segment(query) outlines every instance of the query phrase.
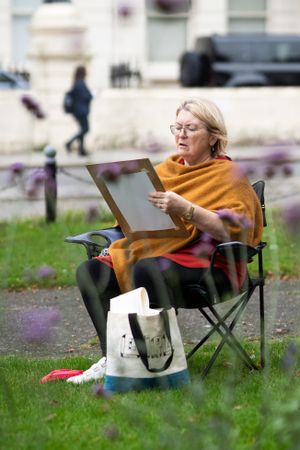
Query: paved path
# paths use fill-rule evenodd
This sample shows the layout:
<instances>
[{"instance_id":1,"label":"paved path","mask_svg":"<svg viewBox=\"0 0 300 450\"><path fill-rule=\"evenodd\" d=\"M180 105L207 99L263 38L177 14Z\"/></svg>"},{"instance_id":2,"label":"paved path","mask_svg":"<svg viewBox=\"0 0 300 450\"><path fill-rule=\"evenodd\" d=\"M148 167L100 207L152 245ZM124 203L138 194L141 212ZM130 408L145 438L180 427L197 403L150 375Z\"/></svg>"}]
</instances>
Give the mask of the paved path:
<instances>
[{"instance_id":1,"label":"paved path","mask_svg":"<svg viewBox=\"0 0 300 450\"><path fill-rule=\"evenodd\" d=\"M18 292L1 291L0 304L0 355L10 355L46 357L58 357L69 355L82 355L96 357L99 353L95 332L80 297L79 292L76 287L59 289L26 290ZM300 280L279 281L272 281L268 282L265 289L266 299L266 322L268 338L279 338L285 336L300 336ZM59 321L50 329L51 333L46 335L45 340L41 339L37 342L30 342L25 338L28 329L23 320L28 312L42 313L51 309L58 311ZM198 312L194 310L180 310L178 318L184 342L188 343L196 342L209 328ZM254 294L237 332L249 338L256 338L259 334L259 328L257 295ZM223 309L225 305L221 305Z\"/></svg>"},{"instance_id":2,"label":"paved path","mask_svg":"<svg viewBox=\"0 0 300 450\"><path fill-rule=\"evenodd\" d=\"M88 158L79 158L76 154L68 155L63 152L57 154L57 169L58 199L57 204L58 214L67 210L76 210L86 211L88 207L101 205L101 197L84 164L140 158L150 158L154 164L169 156L174 149L166 152L152 153L140 150L124 149L102 150L92 153ZM8 220L34 216L45 216L45 206L43 189L40 190L36 198L28 199L20 186L7 188L9 176L9 167L14 162L22 162L27 168L23 178L29 177L32 170L37 167L43 167L45 160L43 153L2 154L0 154L0 199L2 207L0 211L0 220ZM300 147L295 147L291 152L292 158L291 162L276 168L276 177L267 179L265 192L267 206L292 202L296 200L300 202ZM256 172L250 178L252 182L258 179L265 178L264 171L267 167L259 161L271 150L259 146L251 147L234 148L229 151L232 158L245 164ZM284 176L283 167L292 167L293 171L290 176Z\"/></svg>"}]
</instances>

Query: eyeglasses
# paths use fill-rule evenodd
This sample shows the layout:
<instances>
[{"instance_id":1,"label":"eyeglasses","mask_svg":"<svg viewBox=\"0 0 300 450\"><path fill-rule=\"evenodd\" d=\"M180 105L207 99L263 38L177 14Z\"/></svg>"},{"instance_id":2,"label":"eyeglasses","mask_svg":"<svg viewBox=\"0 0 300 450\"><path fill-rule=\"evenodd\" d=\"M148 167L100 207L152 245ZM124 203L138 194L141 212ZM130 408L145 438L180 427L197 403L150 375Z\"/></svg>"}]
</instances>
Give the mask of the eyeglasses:
<instances>
[{"instance_id":1,"label":"eyeglasses","mask_svg":"<svg viewBox=\"0 0 300 450\"><path fill-rule=\"evenodd\" d=\"M170 125L170 128L171 132L174 136L178 136L181 132L182 130L188 136L190 136L197 132L198 131L205 128L200 128L192 125L186 126L186 127L178 125Z\"/></svg>"}]
</instances>

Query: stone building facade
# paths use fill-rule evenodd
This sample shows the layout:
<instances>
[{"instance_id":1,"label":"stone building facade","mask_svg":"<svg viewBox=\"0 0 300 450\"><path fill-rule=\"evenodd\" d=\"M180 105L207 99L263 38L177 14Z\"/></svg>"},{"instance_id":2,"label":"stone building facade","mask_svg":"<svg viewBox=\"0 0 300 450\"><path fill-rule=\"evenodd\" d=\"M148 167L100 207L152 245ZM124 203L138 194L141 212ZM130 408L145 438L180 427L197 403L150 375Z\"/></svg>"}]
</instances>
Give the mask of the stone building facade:
<instances>
[{"instance_id":1,"label":"stone building facade","mask_svg":"<svg viewBox=\"0 0 300 450\"><path fill-rule=\"evenodd\" d=\"M95 95L92 105L91 118L91 130L88 137L89 149L140 146L149 141L166 146L172 145L173 139L169 132L169 124L173 121L175 108L184 97L201 96L213 99L224 112L229 130L229 135L232 143L243 143L282 140L300 141L298 118L300 106L300 88L244 88L240 89L204 88L183 89L178 83L180 53L194 48L197 37L233 31L246 31L284 33L299 33L300 0L183 0L183 8L168 14L154 6L153 0L75 0L71 2L45 3L41 0L0 0L0 67L27 68L31 75L32 88L31 93L37 97L46 111L47 117L42 121L36 121L20 106L20 93L16 91L0 91L0 114L3 132L0 137L0 152L14 152L39 148L46 144L54 145L60 151L64 151L64 143L75 129L74 121L62 111L62 96L70 85L73 69L79 62L88 66L88 83ZM132 71L141 73L141 81L132 77L129 89L111 88L111 67L126 63Z\"/></svg>"},{"instance_id":2,"label":"stone building facade","mask_svg":"<svg viewBox=\"0 0 300 450\"><path fill-rule=\"evenodd\" d=\"M299 33L300 4L299 0L182 0L183 7L175 12L166 12L156 6L157 0L72 0L73 4L78 10L81 21L87 29L87 38L92 54L90 69L90 81L95 89L108 87L110 83L110 66L125 63L134 71L140 71L145 86L175 83L178 78L178 61L181 53L188 49L193 49L197 37L214 33L226 33L232 31L248 31L286 33ZM0 0L0 67L30 68L29 54L31 35L31 19L43 0Z\"/></svg>"}]
</instances>

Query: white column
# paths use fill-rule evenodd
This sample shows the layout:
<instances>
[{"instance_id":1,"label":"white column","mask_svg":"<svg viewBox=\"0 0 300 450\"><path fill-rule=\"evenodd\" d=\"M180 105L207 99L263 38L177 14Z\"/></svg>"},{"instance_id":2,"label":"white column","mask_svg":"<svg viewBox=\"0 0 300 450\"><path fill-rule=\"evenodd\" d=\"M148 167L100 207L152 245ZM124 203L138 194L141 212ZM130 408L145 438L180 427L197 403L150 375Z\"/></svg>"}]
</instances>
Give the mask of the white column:
<instances>
[{"instance_id":1,"label":"white column","mask_svg":"<svg viewBox=\"0 0 300 450\"><path fill-rule=\"evenodd\" d=\"M11 31L10 8L10 0L1 0L0 3L0 67L6 68L6 67L11 61Z\"/></svg>"},{"instance_id":2,"label":"white column","mask_svg":"<svg viewBox=\"0 0 300 450\"><path fill-rule=\"evenodd\" d=\"M29 53L32 84L32 88L41 102L47 115L46 126L36 128L35 145L41 145L45 143L53 145L60 149L70 133L76 129L72 119L64 113L62 107L63 96L65 91L71 87L74 69L78 64L87 66L91 57L88 43L86 39L86 27L76 6L70 3L50 3L41 5L33 16L31 30L32 35L30 51ZM42 128L47 130L48 135L39 135L38 133Z\"/></svg>"}]
</instances>

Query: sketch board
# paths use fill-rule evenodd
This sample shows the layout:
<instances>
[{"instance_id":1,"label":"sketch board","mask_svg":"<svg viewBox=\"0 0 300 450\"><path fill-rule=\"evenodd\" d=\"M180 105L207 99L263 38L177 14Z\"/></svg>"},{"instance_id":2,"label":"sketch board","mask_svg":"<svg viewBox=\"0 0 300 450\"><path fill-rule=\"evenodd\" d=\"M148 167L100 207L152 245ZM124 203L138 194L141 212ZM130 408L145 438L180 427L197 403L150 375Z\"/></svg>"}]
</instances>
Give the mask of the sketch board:
<instances>
[{"instance_id":1,"label":"sketch board","mask_svg":"<svg viewBox=\"0 0 300 450\"><path fill-rule=\"evenodd\" d=\"M187 236L188 233L183 223L179 217L173 214L169 215L161 211L150 203L148 199L148 193L155 190L164 191L164 188L149 159L148 158L99 164L90 164L86 166L95 183L113 214L117 220L125 236L134 239L149 237Z\"/></svg>"}]
</instances>

